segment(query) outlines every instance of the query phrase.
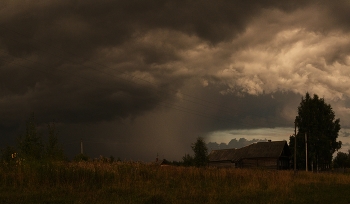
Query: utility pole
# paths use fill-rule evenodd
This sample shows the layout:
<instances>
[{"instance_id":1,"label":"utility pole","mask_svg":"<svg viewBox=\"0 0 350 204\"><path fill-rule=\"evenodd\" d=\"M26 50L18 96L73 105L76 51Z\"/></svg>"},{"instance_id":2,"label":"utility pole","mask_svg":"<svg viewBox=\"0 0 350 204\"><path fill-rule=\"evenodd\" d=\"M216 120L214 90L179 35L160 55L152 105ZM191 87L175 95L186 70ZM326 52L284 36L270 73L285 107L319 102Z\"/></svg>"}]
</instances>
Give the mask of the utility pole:
<instances>
[{"instance_id":1,"label":"utility pole","mask_svg":"<svg viewBox=\"0 0 350 204\"><path fill-rule=\"evenodd\" d=\"M81 148L81 154L83 154L83 143L81 139L80 150Z\"/></svg>"},{"instance_id":2,"label":"utility pole","mask_svg":"<svg viewBox=\"0 0 350 204\"><path fill-rule=\"evenodd\" d=\"M296 128L297 124L298 116L296 116L295 120L294 124L295 122L295 135L294 133L295 138L294 151L294 173L296 173L296 162L297 164L296 159L296 155L297 147L296 132Z\"/></svg>"},{"instance_id":3,"label":"utility pole","mask_svg":"<svg viewBox=\"0 0 350 204\"><path fill-rule=\"evenodd\" d=\"M318 173L319 168L318 165L318 155L317 153L316 162L316 172Z\"/></svg>"},{"instance_id":4,"label":"utility pole","mask_svg":"<svg viewBox=\"0 0 350 204\"><path fill-rule=\"evenodd\" d=\"M306 161L306 173L308 170L308 157L307 142L307 133L305 133L305 147Z\"/></svg>"}]
</instances>

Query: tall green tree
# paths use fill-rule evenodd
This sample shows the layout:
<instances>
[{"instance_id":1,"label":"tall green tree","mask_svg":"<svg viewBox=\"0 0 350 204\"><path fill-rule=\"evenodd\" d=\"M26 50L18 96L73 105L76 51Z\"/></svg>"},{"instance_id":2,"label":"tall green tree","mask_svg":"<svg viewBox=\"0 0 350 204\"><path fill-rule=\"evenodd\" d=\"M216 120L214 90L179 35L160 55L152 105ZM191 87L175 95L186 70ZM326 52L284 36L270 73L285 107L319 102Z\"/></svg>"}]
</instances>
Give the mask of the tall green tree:
<instances>
[{"instance_id":1,"label":"tall green tree","mask_svg":"<svg viewBox=\"0 0 350 204\"><path fill-rule=\"evenodd\" d=\"M202 166L206 166L208 162L208 151L207 147L203 138L199 137L198 137L196 142L192 144L192 146L191 147L194 152L194 156L193 161L194 159L194 165L198 167Z\"/></svg>"},{"instance_id":2,"label":"tall green tree","mask_svg":"<svg viewBox=\"0 0 350 204\"><path fill-rule=\"evenodd\" d=\"M42 158L44 154L44 147L41 136L39 134L37 130L37 128L35 120L34 113L30 115L30 117L26 123L26 131L24 135L20 136L19 141L19 156L26 159L33 160L38 160Z\"/></svg>"},{"instance_id":3,"label":"tall green tree","mask_svg":"<svg viewBox=\"0 0 350 204\"><path fill-rule=\"evenodd\" d=\"M46 156L47 156L49 160L64 160L65 158L63 151L63 148L59 145L58 140L58 132L56 128L55 123L50 123L52 124L48 124L48 131L49 133L48 138L48 142L46 146Z\"/></svg>"},{"instance_id":4,"label":"tall green tree","mask_svg":"<svg viewBox=\"0 0 350 204\"><path fill-rule=\"evenodd\" d=\"M298 109L298 116L296 117L297 135L296 133L297 146L296 151L297 169L306 169L306 144L305 140L307 137L308 161L308 168L329 168L332 161L332 157L333 153L341 148L341 141L337 141L338 135L340 128L340 119L335 119L335 114L330 105L326 103L323 98L319 98L316 94L312 97L307 92L304 98L303 96ZM290 137L290 147L293 157L294 162L294 142L295 140L294 135Z\"/></svg>"},{"instance_id":5,"label":"tall green tree","mask_svg":"<svg viewBox=\"0 0 350 204\"><path fill-rule=\"evenodd\" d=\"M350 168L350 150L347 152L349 152L348 154L343 152L338 152L336 156L333 161L333 164L335 168Z\"/></svg>"},{"instance_id":6,"label":"tall green tree","mask_svg":"<svg viewBox=\"0 0 350 204\"><path fill-rule=\"evenodd\" d=\"M186 166L193 166L194 164L194 160L192 156L188 154L185 154L182 159L183 159L183 165Z\"/></svg>"}]
</instances>

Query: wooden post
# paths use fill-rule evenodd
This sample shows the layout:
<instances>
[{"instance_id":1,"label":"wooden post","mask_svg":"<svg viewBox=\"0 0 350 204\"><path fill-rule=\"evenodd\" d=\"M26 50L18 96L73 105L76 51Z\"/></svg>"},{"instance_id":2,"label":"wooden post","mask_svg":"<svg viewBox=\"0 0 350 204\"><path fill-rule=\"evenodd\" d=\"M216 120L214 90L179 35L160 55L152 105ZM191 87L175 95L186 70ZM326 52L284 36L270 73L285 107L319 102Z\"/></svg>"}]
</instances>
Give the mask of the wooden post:
<instances>
[{"instance_id":1,"label":"wooden post","mask_svg":"<svg viewBox=\"0 0 350 204\"><path fill-rule=\"evenodd\" d=\"M306 161L306 171L308 171L308 157L307 142L307 135L305 132L305 147Z\"/></svg>"}]
</instances>

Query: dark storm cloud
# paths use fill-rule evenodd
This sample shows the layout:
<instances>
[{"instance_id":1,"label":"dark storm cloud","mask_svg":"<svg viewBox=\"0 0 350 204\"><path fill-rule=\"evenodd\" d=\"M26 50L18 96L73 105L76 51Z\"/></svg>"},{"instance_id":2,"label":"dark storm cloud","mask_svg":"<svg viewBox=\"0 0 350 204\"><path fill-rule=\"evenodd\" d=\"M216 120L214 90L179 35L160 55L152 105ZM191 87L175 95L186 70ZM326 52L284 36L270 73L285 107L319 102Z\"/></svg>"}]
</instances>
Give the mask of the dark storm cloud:
<instances>
[{"instance_id":1,"label":"dark storm cloud","mask_svg":"<svg viewBox=\"0 0 350 204\"><path fill-rule=\"evenodd\" d=\"M83 54L83 51L92 52L96 47L113 46L123 43L150 29L161 28L175 30L198 36L203 39L214 43L231 39L246 29L246 24L255 16L259 15L263 9L279 9L289 12L311 3L306 1L286 1L282 3L278 1L258 1L246 3L239 1L219 1L213 2L173 1L102 1L97 3L93 1L78 2L66 1L32 2L27 4L16 1L3 1L2 19L1 23L4 29L2 33L3 39L14 37L16 41L4 41L9 43L7 48L16 53L24 53L32 51L38 48L47 48L58 46L71 51L80 51L79 55ZM20 34L21 38L11 35Z\"/></svg>"},{"instance_id":2,"label":"dark storm cloud","mask_svg":"<svg viewBox=\"0 0 350 204\"><path fill-rule=\"evenodd\" d=\"M245 4L238 2L223 1L219 3L209 2L198 4L191 1L168 2L160 1L143 2L127 1L113 1L76 3L69 1L38 2L26 4L15 1L3 2L1 26L1 44L5 61L3 65L3 79L5 90L5 96L9 97L8 102L19 99L22 101L23 112L29 111L49 113L62 120L66 112L70 117L69 121L81 121L111 119L115 116L125 116L136 114L140 111L154 108L154 104L161 100L162 96L152 96L148 86L137 87L138 91L149 97L143 97L132 91L134 88L127 82L114 82L121 73L110 71L100 73L107 68L85 62L90 59L98 61L103 65L110 63L96 57L101 50L112 49L117 49L118 53L112 56L117 59L109 59L119 64L110 67L119 71L150 70L149 64L163 64L182 59L177 53L189 46L178 39L179 34L167 34L168 39L162 39L157 43L158 38L148 39L144 36L148 30L157 29L178 30L214 43L233 38L238 33L243 31L251 16L257 15L263 5L259 3ZM168 72L167 76L172 75L174 71L161 68L151 68L154 76L160 75L164 77L164 72ZM266 7L272 5L278 7L282 6L269 1ZM158 35L161 39L165 31L159 31ZM130 87L131 90L126 90L114 91L120 89L130 89L124 87ZM182 84L178 79L174 82ZM161 85L169 85L162 81ZM166 77L167 82L172 80ZM11 78L18 79L14 82Z\"/></svg>"},{"instance_id":3,"label":"dark storm cloud","mask_svg":"<svg viewBox=\"0 0 350 204\"><path fill-rule=\"evenodd\" d=\"M335 26L338 28L337 29L350 31L350 23L348 20L350 17L350 13L348 12L350 8L350 4L349 1L345 0L339 0L341 1L333 2L325 1L329 4L326 5L326 9L329 9L327 13L328 14L327 16L331 18L329 19L332 19L333 26Z\"/></svg>"},{"instance_id":4,"label":"dark storm cloud","mask_svg":"<svg viewBox=\"0 0 350 204\"><path fill-rule=\"evenodd\" d=\"M206 131L210 132L216 129L226 130L233 129L238 129L261 128L265 127L269 128L282 127L288 127L294 119L298 104L302 97L291 92L286 93L262 94L258 96L250 95L241 96L231 95L220 96L220 94L216 95L209 90L204 91L215 98L216 103L223 105L219 108L215 110L208 109L207 107L206 112L210 112L211 116L211 125L208 125ZM220 89L216 89L217 94Z\"/></svg>"},{"instance_id":5,"label":"dark storm cloud","mask_svg":"<svg viewBox=\"0 0 350 204\"><path fill-rule=\"evenodd\" d=\"M191 142L196 136L219 130L289 126L293 123L298 103L306 91L316 93L331 101L335 111L341 114L343 121L350 121L348 98L350 94L348 82L350 78L349 65L350 61L349 14L350 4L346 1L277 1L273 0L255 1L203 1L199 2L186 0L174 1L108 1L44 1L26 2L11 0L0 2L0 118L2 131L9 132L19 127L31 111L35 113L40 124L55 120L67 135L83 135L88 138L97 136L107 140L132 138L126 142L145 143L146 139L154 144L139 150L145 156L154 147L165 150L173 143L185 150L181 145ZM92 131L81 131L90 125ZM102 124L109 123L108 128Z\"/></svg>"}]
</instances>

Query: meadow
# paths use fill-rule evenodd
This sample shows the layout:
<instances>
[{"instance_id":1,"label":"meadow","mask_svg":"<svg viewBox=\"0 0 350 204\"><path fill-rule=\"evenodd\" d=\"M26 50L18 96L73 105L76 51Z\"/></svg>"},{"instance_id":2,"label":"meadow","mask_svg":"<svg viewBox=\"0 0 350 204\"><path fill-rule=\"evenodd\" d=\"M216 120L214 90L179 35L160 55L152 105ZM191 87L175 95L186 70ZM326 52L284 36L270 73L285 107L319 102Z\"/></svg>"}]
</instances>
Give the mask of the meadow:
<instances>
[{"instance_id":1,"label":"meadow","mask_svg":"<svg viewBox=\"0 0 350 204\"><path fill-rule=\"evenodd\" d=\"M0 166L0 203L350 203L350 174L338 173L318 173L304 172L282 171L255 169L224 169L168 166L162 167L158 165L133 162L115 162L111 163L98 161L88 162L70 162L18 164L11 166L4 165Z\"/></svg>"}]
</instances>

